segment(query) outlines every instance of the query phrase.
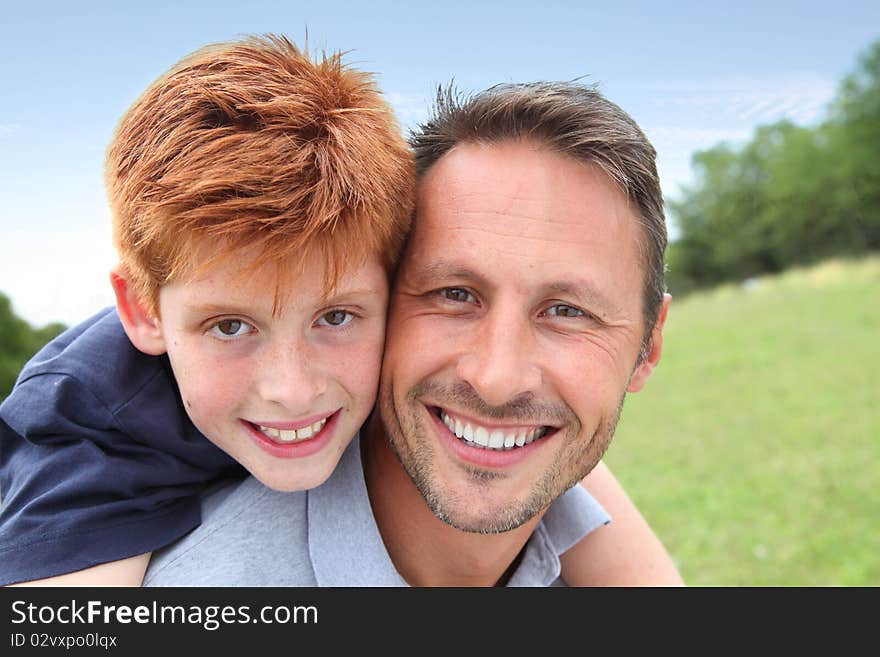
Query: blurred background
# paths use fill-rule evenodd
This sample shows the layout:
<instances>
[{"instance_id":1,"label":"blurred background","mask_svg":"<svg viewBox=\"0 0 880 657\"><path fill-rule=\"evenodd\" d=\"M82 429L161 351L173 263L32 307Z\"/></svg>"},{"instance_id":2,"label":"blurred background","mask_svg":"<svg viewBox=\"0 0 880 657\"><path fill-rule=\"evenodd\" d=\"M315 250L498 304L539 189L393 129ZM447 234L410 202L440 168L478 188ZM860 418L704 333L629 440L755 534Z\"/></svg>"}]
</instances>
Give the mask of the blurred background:
<instances>
[{"instance_id":1,"label":"blurred background","mask_svg":"<svg viewBox=\"0 0 880 657\"><path fill-rule=\"evenodd\" d=\"M437 85L454 79L461 91L477 91L498 82L583 78L635 117L657 149L669 225L668 284L674 299L667 326L663 359L645 391L629 397L606 460L674 556L687 582L694 585L880 586L880 222L880 8L878 2L554 2L249 2L156 0L138 5L125 2L37 2L6 5L0 43L0 400L7 396L23 363L51 337L113 302L106 272L115 263L102 178L103 155L117 121L145 87L179 58L205 44L251 33L280 32L313 50L347 51L346 62L375 73L406 131L427 117Z\"/></svg>"}]
</instances>

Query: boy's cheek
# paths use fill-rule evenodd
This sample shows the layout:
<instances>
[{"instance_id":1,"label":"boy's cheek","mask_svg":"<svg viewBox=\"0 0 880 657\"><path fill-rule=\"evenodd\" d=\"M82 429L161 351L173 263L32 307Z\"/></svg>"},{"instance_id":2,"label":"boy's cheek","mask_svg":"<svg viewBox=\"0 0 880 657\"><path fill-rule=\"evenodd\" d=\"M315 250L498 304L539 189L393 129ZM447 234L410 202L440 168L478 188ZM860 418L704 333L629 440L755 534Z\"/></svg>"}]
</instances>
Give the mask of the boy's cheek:
<instances>
[{"instance_id":1,"label":"boy's cheek","mask_svg":"<svg viewBox=\"0 0 880 657\"><path fill-rule=\"evenodd\" d=\"M197 353L195 349L189 351L186 345L178 342L168 353L172 368L181 396L185 400L188 412L192 413L196 409L203 409L206 405L216 407L228 402L235 394L236 390L240 391L245 379L244 372L239 368L232 367L221 359Z\"/></svg>"},{"instance_id":2,"label":"boy's cheek","mask_svg":"<svg viewBox=\"0 0 880 657\"><path fill-rule=\"evenodd\" d=\"M339 382L354 395L373 395L379 379L382 354L381 348L377 349L368 348L359 350L343 361L337 361L340 365L336 371L336 377Z\"/></svg>"}]
</instances>

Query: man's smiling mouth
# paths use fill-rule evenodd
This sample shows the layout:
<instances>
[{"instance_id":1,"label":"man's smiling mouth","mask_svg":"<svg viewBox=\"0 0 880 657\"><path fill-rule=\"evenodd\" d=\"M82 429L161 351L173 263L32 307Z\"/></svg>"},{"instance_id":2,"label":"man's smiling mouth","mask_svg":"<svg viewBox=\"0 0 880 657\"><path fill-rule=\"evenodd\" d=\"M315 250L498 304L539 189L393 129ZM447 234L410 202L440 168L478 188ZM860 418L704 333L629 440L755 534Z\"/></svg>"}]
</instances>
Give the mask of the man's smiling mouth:
<instances>
[{"instance_id":1,"label":"man's smiling mouth","mask_svg":"<svg viewBox=\"0 0 880 657\"><path fill-rule=\"evenodd\" d=\"M554 431L556 427L532 425L496 427L481 424L470 419L461 417L442 408L435 407L434 411L450 432L467 445L473 447L498 451L513 450L531 443Z\"/></svg>"}]
</instances>

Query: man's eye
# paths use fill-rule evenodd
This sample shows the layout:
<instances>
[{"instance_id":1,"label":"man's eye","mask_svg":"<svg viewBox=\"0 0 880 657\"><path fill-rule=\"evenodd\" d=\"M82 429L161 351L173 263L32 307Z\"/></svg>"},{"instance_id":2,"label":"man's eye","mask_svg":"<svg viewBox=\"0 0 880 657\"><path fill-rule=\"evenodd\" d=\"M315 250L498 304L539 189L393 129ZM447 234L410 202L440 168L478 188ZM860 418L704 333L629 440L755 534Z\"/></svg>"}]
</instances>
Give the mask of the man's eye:
<instances>
[{"instance_id":1,"label":"man's eye","mask_svg":"<svg viewBox=\"0 0 880 657\"><path fill-rule=\"evenodd\" d=\"M546 310L546 315L570 318L583 316L587 313L577 308L566 304L555 304Z\"/></svg>"},{"instance_id":2,"label":"man's eye","mask_svg":"<svg viewBox=\"0 0 880 657\"><path fill-rule=\"evenodd\" d=\"M452 301L466 303L475 301L474 295L462 288L445 288L440 290L440 294L444 299Z\"/></svg>"},{"instance_id":3,"label":"man's eye","mask_svg":"<svg viewBox=\"0 0 880 657\"><path fill-rule=\"evenodd\" d=\"M328 326L338 327L343 326L351 322L354 317L353 313L343 310L333 310L322 315L318 320L318 324Z\"/></svg>"},{"instance_id":4,"label":"man's eye","mask_svg":"<svg viewBox=\"0 0 880 657\"><path fill-rule=\"evenodd\" d=\"M231 338L243 336L253 331L254 327L245 321L238 319L225 319L216 323L211 327L210 332L217 337L224 338Z\"/></svg>"}]
</instances>

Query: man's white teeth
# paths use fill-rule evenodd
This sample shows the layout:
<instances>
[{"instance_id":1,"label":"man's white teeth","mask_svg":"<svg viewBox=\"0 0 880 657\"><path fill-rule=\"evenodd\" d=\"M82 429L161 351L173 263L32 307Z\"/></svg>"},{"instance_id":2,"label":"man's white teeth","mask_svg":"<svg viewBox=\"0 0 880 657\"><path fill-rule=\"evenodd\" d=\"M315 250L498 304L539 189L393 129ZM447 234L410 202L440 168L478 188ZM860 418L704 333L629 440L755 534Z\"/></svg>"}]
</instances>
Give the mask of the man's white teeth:
<instances>
[{"instance_id":1,"label":"man's white teeth","mask_svg":"<svg viewBox=\"0 0 880 657\"><path fill-rule=\"evenodd\" d=\"M259 426L260 431L269 437L279 442L288 443L309 439L319 432L327 422L327 418L297 430L281 430L269 427Z\"/></svg>"},{"instance_id":2,"label":"man's white teeth","mask_svg":"<svg viewBox=\"0 0 880 657\"><path fill-rule=\"evenodd\" d=\"M490 429L454 418L441 410L440 417L444 424L459 438L464 440L469 444L473 446L497 450L507 450L517 447L521 447L545 435L547 431L546 427L531 428L523 427L517 429L513 428L507 430L495 429Z\"/></svg>"}]
</instances>

